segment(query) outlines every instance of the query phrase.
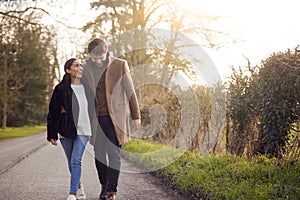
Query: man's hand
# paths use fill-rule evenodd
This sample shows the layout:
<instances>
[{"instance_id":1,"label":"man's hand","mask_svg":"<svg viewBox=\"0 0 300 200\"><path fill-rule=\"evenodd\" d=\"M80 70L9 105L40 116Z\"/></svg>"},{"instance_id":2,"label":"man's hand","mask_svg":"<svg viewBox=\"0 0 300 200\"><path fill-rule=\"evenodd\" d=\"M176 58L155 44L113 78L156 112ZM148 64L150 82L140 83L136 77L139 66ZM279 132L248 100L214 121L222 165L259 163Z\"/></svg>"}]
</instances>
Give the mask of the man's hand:
<instances>
[{"instance_id":1,"label":"man's hand","mask_svg":"<svg viewBox=\"0 0 300 200\"><path fill-rule=\"evenodd\" d=\"M140 119L134 119L133 118L132 123L134 130L135 131L140 127L141 121Z\"/></svg>"}]
</instances>

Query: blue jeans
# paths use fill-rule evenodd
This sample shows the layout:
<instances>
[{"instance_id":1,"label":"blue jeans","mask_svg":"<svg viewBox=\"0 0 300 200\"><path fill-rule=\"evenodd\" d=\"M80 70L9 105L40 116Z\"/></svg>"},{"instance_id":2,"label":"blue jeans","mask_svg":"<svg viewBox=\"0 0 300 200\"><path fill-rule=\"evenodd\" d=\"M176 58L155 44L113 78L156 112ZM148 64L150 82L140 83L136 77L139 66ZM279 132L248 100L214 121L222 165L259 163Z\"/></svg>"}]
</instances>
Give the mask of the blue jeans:
<instances>
[{"instance_id":1,"label":"blue jeans","mask_svg":"<svg viewBox=\"0 0 300 200\"><path fill-rule=\"evenodd\" d=\"M61 138L60 140L68 161L68 167L71 175L70 182L70 193L77 193L78 187L80 183L81 173L81 163L84 150L88 140L88 136L78 135L74 140L67 138Z\"/></svg>"}]
</instances>

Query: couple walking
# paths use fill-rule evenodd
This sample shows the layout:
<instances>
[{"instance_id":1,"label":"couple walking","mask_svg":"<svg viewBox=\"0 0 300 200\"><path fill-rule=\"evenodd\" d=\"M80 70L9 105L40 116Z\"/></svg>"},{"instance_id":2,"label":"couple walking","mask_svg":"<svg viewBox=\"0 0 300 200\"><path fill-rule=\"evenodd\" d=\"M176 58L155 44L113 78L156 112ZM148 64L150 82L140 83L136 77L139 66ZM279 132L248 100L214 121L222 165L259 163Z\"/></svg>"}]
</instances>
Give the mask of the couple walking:
<instances>
[{"instance_id":1,"label":"couple walking","mask_svg":"<svg viewBox=\"0 0 300 200\"><path fill-rule=\"evenodd\" d=\"M95 164L101 186L99 200L106 199L112 200L116 199L116 195L121 163L120 158L120 152L122 144L129 141L130 123L130 116L132 125L135 130L138 128L141 122L139 108L132 80L126 60L121 59L110 56L107 44L101 39L97 38L88 43L88 51L90 56L83 66L76 58L72 58L66 61L64 68L65 74L62 81L55 87L49 105L49 112L47 118L47 140L53 145L57 145L57 141L60 140L68 161L68 166L70 173L70 192L67 200L86 199L86 195L83 188L83 184L80 182L81 174L81 164L82 156L88 141L94 146Z\"/></svg>"}]
</instances>

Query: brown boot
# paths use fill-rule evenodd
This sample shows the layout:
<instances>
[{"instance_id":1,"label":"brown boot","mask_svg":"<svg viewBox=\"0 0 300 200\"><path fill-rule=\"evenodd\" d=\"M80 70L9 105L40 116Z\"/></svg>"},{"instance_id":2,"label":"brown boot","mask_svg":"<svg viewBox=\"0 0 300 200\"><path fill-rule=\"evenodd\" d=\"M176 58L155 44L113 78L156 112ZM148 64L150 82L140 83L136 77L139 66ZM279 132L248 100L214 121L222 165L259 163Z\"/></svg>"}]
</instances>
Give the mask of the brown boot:
<instances>
[{"instance_id":1,"label":"brown boot","mask_svg":"<svg viewBox=\"0 0 300 200\"><path fill-rule=\"evenodd\" d=\"M106 185L102 185L101 191L99 196L99 200L106 200L106 192L107 186Z\"/></svg>"},{"instance_id":2,"label":"brown boot","mask_svg":"<svg viewBox=\"0 0 300 200\"><path fill-rule=\"evenodd\" d=\"M106 196L106 200L116 200L116 192L107 192Z\"/></svg>"}]
</instances>

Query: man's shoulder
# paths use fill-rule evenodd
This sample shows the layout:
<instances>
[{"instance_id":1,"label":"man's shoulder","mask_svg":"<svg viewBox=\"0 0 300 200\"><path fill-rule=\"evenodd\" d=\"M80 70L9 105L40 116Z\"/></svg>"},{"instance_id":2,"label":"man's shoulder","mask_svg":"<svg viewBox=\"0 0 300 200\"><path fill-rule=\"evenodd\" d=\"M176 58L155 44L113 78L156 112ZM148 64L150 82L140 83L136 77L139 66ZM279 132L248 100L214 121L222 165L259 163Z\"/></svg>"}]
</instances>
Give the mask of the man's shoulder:
<instances>
[{"instance_id":1,"label":"man's shoulder","mask_svg":"<svg viewBox=\"0 0 300 200\"><path fill-rule=\"evenodd\" d=\"M125 59L114 57L109 58L111 59L111 64L119 64L117 65L122 64L122 65L127 61Z\"/></svg>"}]
</instances>

